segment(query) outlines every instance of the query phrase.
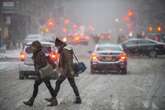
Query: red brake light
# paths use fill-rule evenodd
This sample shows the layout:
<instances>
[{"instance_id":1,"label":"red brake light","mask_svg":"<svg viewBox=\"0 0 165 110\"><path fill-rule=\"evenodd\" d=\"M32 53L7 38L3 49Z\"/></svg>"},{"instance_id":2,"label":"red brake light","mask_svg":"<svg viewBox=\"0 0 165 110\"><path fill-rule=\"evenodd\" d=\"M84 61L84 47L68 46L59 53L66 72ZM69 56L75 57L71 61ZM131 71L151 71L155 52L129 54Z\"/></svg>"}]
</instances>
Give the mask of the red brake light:
<instances>
[{"instance_id":1,"label":"red brake light","mask_svg":"<svg viewBox=\"0 0 165 110\"><path fill-rule=\"evenodd\" d=\"M53 61L57 61L59 57L59 54L56 52L51 52L49 55L49 56Z\"/></svg>"},{"instance_id":2,"label":"red brake light","mask_svg":"<svg viewBox=\"0 0 165 110\"><path fill-rule=\"evenodd\" d=\"M122 61L126 61L127 60L127 56L126 53L121 53L119 57L120 59L118 60Z\"/></svg>"},{"instance_id":3,"label":"red brake light","mask_svg":"<svg viewBox=\"0 0 165 110\"><path fill-rule=\"evenodd\" d=\"M24 61L26 58L26 53L24 52L20 52L19 60L20 59L22 61Z\"/></svg>"}]
</instances>

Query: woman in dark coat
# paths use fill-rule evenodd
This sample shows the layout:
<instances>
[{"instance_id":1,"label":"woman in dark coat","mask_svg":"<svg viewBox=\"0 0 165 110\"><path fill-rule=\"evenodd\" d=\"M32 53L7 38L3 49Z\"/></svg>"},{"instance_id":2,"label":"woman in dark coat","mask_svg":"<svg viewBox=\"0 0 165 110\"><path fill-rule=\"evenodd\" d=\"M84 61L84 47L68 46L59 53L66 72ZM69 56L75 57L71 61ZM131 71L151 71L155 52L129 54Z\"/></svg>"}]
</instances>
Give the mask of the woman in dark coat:
<instances>
[{"instance_id":1,"label":"woman in dark coat","mask_svg":"<svg viewBox=\"0 0 165 110\"><path fill-rule=\"evenodd\" d=\"M40 78L39 69L45 66L46 66L47 62L49 61L51 64L50 60L47 59L49 58L47 58L42 50L42 47L40 42L38 41L34 41L31 46L31 47L33 54L33 59L34 63L35 71L36 72L38 76L34 83L33 95L32 96L28 101L26 101L22 102L26 105L31 106L33 106L34 101L38 93L38 88L41 83L44 82L50 93L53 98L55 96L54 91L54 89L52 87L49 79L42 79Z\"/></svg>"}]
</instances>

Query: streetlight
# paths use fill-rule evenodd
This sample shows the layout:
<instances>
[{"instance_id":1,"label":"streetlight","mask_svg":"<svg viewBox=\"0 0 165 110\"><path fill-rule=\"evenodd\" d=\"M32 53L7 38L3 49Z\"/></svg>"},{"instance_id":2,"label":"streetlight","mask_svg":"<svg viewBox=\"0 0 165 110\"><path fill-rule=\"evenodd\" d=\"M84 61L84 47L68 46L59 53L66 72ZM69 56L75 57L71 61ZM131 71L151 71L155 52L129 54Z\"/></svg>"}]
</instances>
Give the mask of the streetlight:
<instances>
[{"instance_id":1,"label":"streetlight","mask_svg":"<svg viewBox=\"0 0 165 110\"><path fill-rule=\"evenodd\" d=\"M152 26L150 25L149 25L147 30L149 31L147 32L152 32L153 30Z\"/></svg>"},{"instance_id":2,"label":"streetlight","mask_svg":"<svg viewBox=\"0 0 165 110\"><path fill-rule=\"evenodd\" d=\"M162 30L161 26L158 26L157 28L157 32L161 32Z\"/></svg>"}]
</instances>

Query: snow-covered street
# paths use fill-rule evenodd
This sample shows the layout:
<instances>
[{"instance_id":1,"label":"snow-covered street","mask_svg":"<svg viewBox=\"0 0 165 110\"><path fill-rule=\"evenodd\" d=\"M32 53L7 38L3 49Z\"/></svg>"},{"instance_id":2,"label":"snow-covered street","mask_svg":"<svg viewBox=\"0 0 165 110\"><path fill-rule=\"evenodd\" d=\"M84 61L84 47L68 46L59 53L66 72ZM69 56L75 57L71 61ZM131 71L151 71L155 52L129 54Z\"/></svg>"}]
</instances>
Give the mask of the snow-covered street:
<instances>
[{"instance_id":1,"label":"snow-covered street","mask_svg":"<svg viewBox=\"0 0 165 110\"><path fill-rule=\"evenodd\" d=\"M114 74L113 73L107 74L90 74L89 58L80 56L81 60L85 62L88 68L86 72L78 77L76 81L81 94L82 100L83 101L81 105L76 105L72 103L75 97L71 88L67 82L67 80L63 83L60 92L58 96L59 105L55 107L47 107L47 102L43 99L50 96L44 84L41 85L38 96L35 101L34 106L30 108L24 105L23 105L22 101L27 100L31 96L33 87L33 80L28 79L26 80L18 80L18 66L19 62L15 61L1 62L0 65L0 104L1 110L55 110L53 109L60 110L146 110L150 106L154 110L165 110L164 102L165 104L165 93L163 92L165 89L164 79L165 77L164 72L165 60L161 57L156 59L142 58L129 58L128 69L128 75ZM55 85L55 80L52 80L53 88Z\"/></svg>"}]
</instances>

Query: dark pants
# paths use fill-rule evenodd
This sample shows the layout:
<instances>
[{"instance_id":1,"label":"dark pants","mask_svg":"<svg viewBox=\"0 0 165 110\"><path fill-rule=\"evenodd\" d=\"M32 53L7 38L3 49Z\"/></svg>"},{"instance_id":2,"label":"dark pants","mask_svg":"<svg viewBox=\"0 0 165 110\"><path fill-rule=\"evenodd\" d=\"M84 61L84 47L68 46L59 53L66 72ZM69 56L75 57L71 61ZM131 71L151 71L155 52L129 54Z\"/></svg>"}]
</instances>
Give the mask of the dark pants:
<instances>
[{"instance_id":1,"label":"dark pants","mask_svg":"<svg viewBox=\"0 0 165 110\"><path fill-rule=\"evenodd\" d=\"M33 94L31 98L33 101L36 97L38 93L38 89L40 84L43 82L44 82L50 93L52 97L56 96L54 94L54 90L51 85L50 80L46 80L36 79L34 83L34 85Z\"/></svg>"},{"instance_id":2,"label":"dark pants","mask_svg":"<svg viewBox=\"0 0 165 110\"><path fill-rule=\"evenodd\" d=\"M60 87L63 81L67 78L70 84L70 85L72 88L76 97L79 97L80 96L79 93L78 89L75 82L74 77L67 77L63 75L62 75L57 79L56 83L55 92L54 96L55 94L55 98L57 96L60 89Z\"/></svg>"}]
</instances>

